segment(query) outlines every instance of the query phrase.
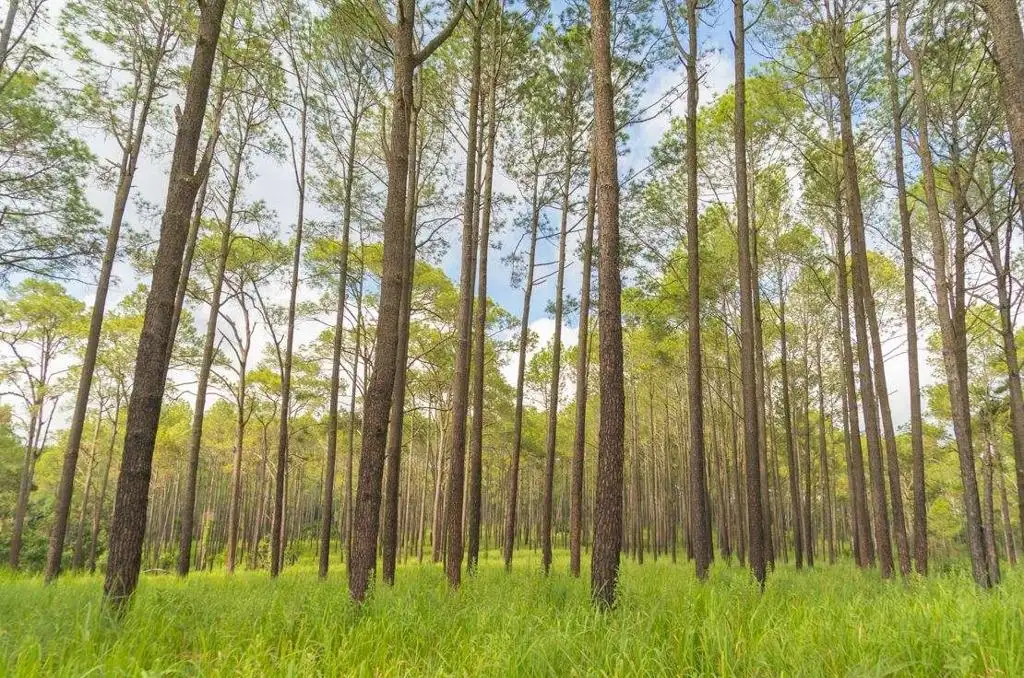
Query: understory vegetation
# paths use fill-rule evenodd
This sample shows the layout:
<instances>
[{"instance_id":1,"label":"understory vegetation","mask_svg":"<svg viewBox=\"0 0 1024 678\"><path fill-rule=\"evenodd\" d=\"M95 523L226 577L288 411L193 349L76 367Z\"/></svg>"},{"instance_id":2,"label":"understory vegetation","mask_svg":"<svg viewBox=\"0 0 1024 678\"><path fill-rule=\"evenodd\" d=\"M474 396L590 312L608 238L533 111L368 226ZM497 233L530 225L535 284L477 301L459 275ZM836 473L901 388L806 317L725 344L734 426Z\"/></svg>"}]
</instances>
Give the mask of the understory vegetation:
<instances>
[{"instance_id":1,"label":"understory vegetation","mask_svg":"<svg viewBox=\"0 0 1024 678\"><path fill-rule=\"evenodd\" d=\"M70 575L47 587L40 578L5 574L0 584L0 673L15 676L139 674L268 675L569 675L573 674L664 675L1024 675L1024 578L1011 569L1003 586L987 591L974 586L967 561L936 563L932 576L884 582L875 571L861 571L850 562L799 571L780 563L762 595L746 569L716 561L705 583L698 582L691 566L665 558L639 566L633 561L624 562L616 610L601 613L592 606L586 578L576 579L567 574L567 553L557 553L551 575L543 577L539 552L520 552L512 574L505 574L499 552L484 553L476 576L466 577L460 591L450 591L441 568L426 564L401 564L394 588L379 586L362 607L350 602L341 567L319 582L314 561L302 561L272 581L261 572L196 572L183 581L171 575L144 574L132 607L120 622L103 612L98 575Z\"/></svg>"}]
</instances>

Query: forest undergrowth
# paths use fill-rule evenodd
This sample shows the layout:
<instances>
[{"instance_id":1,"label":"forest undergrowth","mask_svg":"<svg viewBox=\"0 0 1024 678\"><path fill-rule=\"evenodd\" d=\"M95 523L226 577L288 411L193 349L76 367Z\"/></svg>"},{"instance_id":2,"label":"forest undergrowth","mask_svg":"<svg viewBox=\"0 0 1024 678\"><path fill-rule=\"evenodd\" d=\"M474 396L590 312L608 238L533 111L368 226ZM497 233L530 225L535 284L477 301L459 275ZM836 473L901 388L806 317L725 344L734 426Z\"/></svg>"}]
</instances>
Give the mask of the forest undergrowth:
<instances>
[{"instance_id":1,"label":"forest undergrowth","mask_svg":"<svg viewBox=\"0 0 1024 678\"><path fill-rule=\"evenodd\" d=\"M449 590L441 568L428 564L401 564L394 589L379 584L361 609L349 600L343 567L336 567L326 581L318 580L313 560L287 568L276 581L263 572L198 572L186 580L163 574L146 574L126 617L116 622L102 610L100 575L69 575L48 586L37 576L0 574L0 674L15 676L146 675L682 675L1024 675L1024 580L1018 570L1009 570L1004 585L986 592L974 586L967 563L951 563L925 580L882 581L874 571L858 571L851 562L800 571L780 563L762 595L746 569L717 560L706 583L698 583L691 567L664 558L641 566L625 559L617 609L603 614L590 605L588 571L578 581L567 574L567 553L557 553L552 574L544 578L536 552L518 552L511 575L504 572L499 552L490 552L457 592Z\"/></svg>"}]
</instances>

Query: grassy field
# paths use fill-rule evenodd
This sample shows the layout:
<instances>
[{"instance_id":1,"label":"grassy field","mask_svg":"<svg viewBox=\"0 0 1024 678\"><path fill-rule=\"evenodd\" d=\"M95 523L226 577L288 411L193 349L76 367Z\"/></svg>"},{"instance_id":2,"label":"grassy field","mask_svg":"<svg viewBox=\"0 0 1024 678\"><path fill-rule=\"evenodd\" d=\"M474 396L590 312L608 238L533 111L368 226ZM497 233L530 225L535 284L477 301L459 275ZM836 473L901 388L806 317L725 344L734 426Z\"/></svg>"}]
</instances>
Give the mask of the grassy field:
<instances>
[{"instance_id":1,"label":"grassy field","mask_svg":"<svg viewBox=\"0 0 1024 678\"><path fill-rule=\"evenodd\" d=\"M313 566L288 568L277 582L261 572L197 574L184 582L166 574L145 576L129 614L119 623L105 616L100 605L100 577L68 576L48 587L38 578L0 575L0 674L16 676L113 675L147 673L151 675L575 675L1024 675L1024 577L1013 571L995 592L978 592L966 572L954 570L923 580L884 582L847 564L801 572L780 565L762 596L744 569L716 564L706 585L697 583L690 566L666 563L624 564L620 605L609 614L596 613L589 604L587 576L577 581L567 575L564 556L551 576L544 578L532 554L519 554L514 573L507 576L493 554L457 593L448 591L439 566L402 565L394 589L380 587L362 610L349 604L341 568L325 582L318 581Z\"/></svg>"}]
</instances>

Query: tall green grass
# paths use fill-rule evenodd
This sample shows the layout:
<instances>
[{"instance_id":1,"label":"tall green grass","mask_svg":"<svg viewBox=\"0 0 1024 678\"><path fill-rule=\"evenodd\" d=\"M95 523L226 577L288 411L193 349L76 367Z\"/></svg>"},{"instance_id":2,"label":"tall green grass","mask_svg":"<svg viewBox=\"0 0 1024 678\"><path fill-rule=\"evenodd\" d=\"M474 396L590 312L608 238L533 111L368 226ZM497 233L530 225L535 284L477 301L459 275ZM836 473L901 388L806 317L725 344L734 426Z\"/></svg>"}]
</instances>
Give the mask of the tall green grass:
<instances>
[{"instance_id":1,"label":"tall green grass","mask_svg":"<svg viewBox=\"0 0 1024 678\"><path fill-rule=\"evenodd\" d=\"M312 565L291 567L275 582L262 572L200 573L184 581L168 575L145 575L128 614L120 622L107 617L101 606L99 577L67 576L47 587L38 578L0 574L0 674L16 676L148 675L580 675L993 675L1024 676L1024 577L1013 571L994 592L978 591L965 571L954 570L926 579L885 582L848 564L801 571L780 565L761 594L745 569L717 564L706 583L697 582L688 564L624 562L619 606L609 613L596 612L590 605L587 574L579 581L566 574L566 558L557 559L554 572L545 578L532 554L521 553L510 576L492 554L458 592L449 591L439 566L412 564L400 567L395 588L378 586L363 609L349 604L342 568L321 583Z\"/></svg>"}]
</instances>

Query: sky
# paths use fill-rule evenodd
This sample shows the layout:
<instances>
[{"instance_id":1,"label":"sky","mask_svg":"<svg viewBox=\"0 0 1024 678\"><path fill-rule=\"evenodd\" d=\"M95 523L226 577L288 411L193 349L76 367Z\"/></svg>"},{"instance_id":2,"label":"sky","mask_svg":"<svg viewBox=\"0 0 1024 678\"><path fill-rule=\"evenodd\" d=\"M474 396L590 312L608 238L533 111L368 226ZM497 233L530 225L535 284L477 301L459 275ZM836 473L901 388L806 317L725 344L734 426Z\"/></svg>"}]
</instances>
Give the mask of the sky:
<instances>
[{"instance_id":1,"label":"sky","mask_svg":"<svg viewBox=\"0 0 1024 678\"><path fill-rule=\"evenodd\" d=\"M712 23L701 25L700 40L706 54L699 98L704 105L732 84L733 76L732 46L729 31L732 13L719 10ZM259 196L278 214L283 236L290 237L297 205L294 177L289 165L263 159L256 162L254 179L247 191L249 197ZM520 240L520 235L507 229L492 239L492 245L501 250L491 252L488 269L489 297L519 319L522 309L522 290L511 286L509 270L501 258ZM668 113L629 128L629 148L620 161L620 174L646 165L650 149L667 129L673 115L682 115L685 99L675 101ZM146 148L141 159L132 194L154 204L161 204L166 193L169 152ZM900 427L909 420L907 365L902 336L898 336L886 346L891 355L886 364L895 424ZM529 328L539 336L538 346L546 345L554 333L554 321L546 310L554 296L555 276L549 276L534 289ZM126 262L120 262L115 269L116 279L106 304L111 309L141 281ZM662 92L678 83L684 77L678 69L664 67L652 74L645 97L646 102L656 100ZM448 236L451 246L438 263L454 282L459 278L459 224L456 220ZM112 190L92 180L87 191L92 204L102 212L104 222L108 221L112 203ZM41 38L56 45L57 35L54 25L64 0L50 0L48 24L42 29ZM571 256L565 276L566 293L577 297L581 281L580 264ZM94 136L87 139L99 158L115 158L117 150L113 142ZM296 346L312 340L322 329L321 323L307 322L297 328ZM557 258L557 242L552 239L539 242L537 262L551 262ZM143 219L133 200L127 219L134 228L144 227L155 233L157 226ZM495 192L517 195L514 183L498 169L496 177ZM337 219L313 201L307 205L306 217L310 219ZM94 291L91 286L76 283L69 286L69 291L91 304ZM576 328L565 323L562 333L563 347L570 347L576 344ZM56 69L72 70L68 58L55 46L52 50L59 62ZM515 383L516 355L502 370L510 383ZM754 67L760 59L755 48L748 45L748 68ZM922 375L926 384L934 382L933 372L923 358ZM570 254L576 251L580 234L573 235L566 249ZM196 312L200 332L204 331L206 308ZM313 297L316 293L304 285L300 292L300 300ZM277 302L287 301L287 291L277 290ZM557 225L558 213L552 210L548 217ZM266 341L266 333L261 331L256 341Z\"/></svg>"}]
</instances>

